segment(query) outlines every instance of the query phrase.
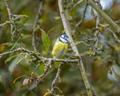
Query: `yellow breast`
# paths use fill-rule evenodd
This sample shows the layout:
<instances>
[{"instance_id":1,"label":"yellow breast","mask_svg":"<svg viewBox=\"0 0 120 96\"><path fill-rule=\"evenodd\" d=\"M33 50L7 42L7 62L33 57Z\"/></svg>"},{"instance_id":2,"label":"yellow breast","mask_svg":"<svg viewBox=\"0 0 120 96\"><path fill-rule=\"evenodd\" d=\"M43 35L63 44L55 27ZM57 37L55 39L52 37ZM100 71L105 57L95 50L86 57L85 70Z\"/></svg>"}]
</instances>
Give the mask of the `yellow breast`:
<instances>
[{"instance_id":1,"label":"yellow breast","mask_svg":"<svg viewBox=\"0 0 120 96\"><path fill-rule=\"evenodd\" d=\"M56 41L54 46L52 52L53 57L58 57L64 52L65 52L68 47L68 44L66 43L64 43L60 41Z\"/></svg>"}]
</instances>

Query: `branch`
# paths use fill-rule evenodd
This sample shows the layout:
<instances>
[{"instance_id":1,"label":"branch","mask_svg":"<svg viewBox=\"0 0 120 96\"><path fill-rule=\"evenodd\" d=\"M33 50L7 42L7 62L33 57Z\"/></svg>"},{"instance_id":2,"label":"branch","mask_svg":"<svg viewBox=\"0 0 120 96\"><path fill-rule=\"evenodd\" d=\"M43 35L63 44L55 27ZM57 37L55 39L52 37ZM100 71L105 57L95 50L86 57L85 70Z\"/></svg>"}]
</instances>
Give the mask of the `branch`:
<instances>
[{"instance_id":1,"label":"branch","mask_svg":"<svg viewBox=\"0 0 120 96\"><path fill-rule=\"evenodd\" d=\"M66 17L66 15L63 8L63 1L59 0L58 1L59 9L62 21L64 29L69 38L71 47L76 56L77 56L79 57L79 53L75 44L72 37L72 33L71 35L72 32L69 22Z\"/></svg>"},{"instance_id":2,"label":"branch","mask_svg":"<svg viewBox=\"0 0 120 96\"><path fill-rule=\"evenodd\" d=\"M71 30L70 24L66 17L66 14L63 8L64 8L63 4L63 0L58 0L59 9L62 21L64 29L69 38L70 44L72 49L75 54L75 55L79 57L79 62L78 63L79 69L81 73L82 78L86 89L87 91L87 96L92 96L92 94L91 87L87 78L87 77L84 67L81 55L80 55L78 50L73 40L71 33L72 33L72 28Z\"/></svg>"},{"instance_id":3,"label":"branch","mask_svg":"<svg viewBox=\"0 0 120 96\"><path fill-rule=\"evenodd\" d=\"M11 20L16 21L23 18L27 18L29 16L25 15L14 15L12 16L16 17ZM0 27L3 27L8 24L13 24L8 20L6 21L5 22L0 24Z\"/></svg>"},{"instance_id":4,"label":"branch","mask_svg":"<svg viewBox=\"0 0 120 96\"><path fill-rule=\"evenodd\" d=\"M2 27L8 24L10 24L10 21L5 21L5 22L0 24L0 27Z\"/></svg>"},{"instance_id":5,"label":"branch","mask_svg":"<svg viewBox=\"0 0 120 96\"><path fill-rule=\"evenodd\" d=\"M118 36L109 28L108 28L105 30L111 32L113 36L115 39L115 41L119 43L120 45L120 40Z\"/></svg>"},{"instance_id":6,"label":"branch","mask_svg":"<svg viewBox=\"0 0 120 96\"><path fill-rule=\"evenodd\" d=\"M71 11L81 3L85 0L80 0L78 1L72 6L70 7L72 8L68 9L69 13Z\"/></svg>"},{"instance_id":7,"label":"branch","mask_svg":"<svg viewBox=\"0 0 120 96\"><path fill-rule=\"evenodd\" d=\"M51 93L54 94L55 94L55 88L58 88L56 87L60 77L61 69L62 64L60 64L57 70L56 76L54 78L52 82L51 89Z\"/></svg>"},{"instance_id":8,"label":"branch","mask_svg":"<svg viewBox=\"0 0 120 96\"><path fill-rule=\"evenodd\" d=\"M13 30L13 25L12 16L11 18L12 14L11 11L8 5L7 0L4 0L4 1L8 14L11 27L11 34Z\"/></svg>"},{"instance_id":9,"label":"branch","mask_svg":"<svg viewBox=\"0 0 120 96\"><path fill-rule=\"evenodd\" d=\"M17 52L20 52L27 53L31 56L34 56L36 59L41 60L44 62L46 61L50 61L51 60L53 62L60 62L73 63L78 62L78 59L71 59L73 60L69 59L65 59L53 58L49 58L41 56L40 55L40 54L33 51L27 50L29 49L21 48L16 48L18 49L11 50L7 52L1 53L0 56L1 57L5 55L13 54Z\"/></svg>"},{"instance_id":10,"label":"branch","mask_svg":"<svg viewBox=\"0 0 120 96\"><path fill-rule=\"evenodd\" d=\"M32 44L34 51L37 51L35 40L35 34L36 30L35 30L38 24L39 19L42 13L43 7L43 3L45 2L41 1L40 2L37 15L36 15L35 19L32 30L33 30L32 35L33 36L32 39Z\"/></svg>"},{"instance_id":11,"label":"branch","mask_svg":"<svg viewBox=\"0 0 120 96\"><path fill-rule=\"evenodd\" d=\"M7 10L10 23L11 33L12 37L12 41L13 40L16 30L15 24L12 18L12 14L8 4L7 0L4 0L5 5ZM14 30L14 28L15 28L15 29Z\"/></svg>"},{"instance_id":12,"label":"branch","mask_svg":"<svg viewBox=\"0 0 120 96\"><path fill-rule=\"evenodd\" d=\"M77 27L81 25L83 22L84 24L84 20L87 9L88 5L87 1L83 12L83 14L81 19L75 26L75 30L73 31L75 31Z\"/></svg>"}]
</instances>

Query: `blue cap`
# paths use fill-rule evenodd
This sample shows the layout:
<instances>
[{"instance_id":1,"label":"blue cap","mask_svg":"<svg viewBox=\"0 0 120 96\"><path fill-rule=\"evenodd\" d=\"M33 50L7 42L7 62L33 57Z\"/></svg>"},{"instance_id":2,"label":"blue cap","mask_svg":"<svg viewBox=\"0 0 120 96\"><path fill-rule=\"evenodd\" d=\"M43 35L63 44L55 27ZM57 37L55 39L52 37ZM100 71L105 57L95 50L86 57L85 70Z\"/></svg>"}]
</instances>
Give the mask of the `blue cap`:
<instances>
[{"instance_id":1,"label":"blue cap","mask_svg":"<svg viewBox=\"0 0 120 96\"><path fill-rule=\"evenodd\" d=\"M62 34L59 38L59 40L65 43L68 43L69 41L69 39L67 35L66 34Z\"/></svg>"}]
</instances>

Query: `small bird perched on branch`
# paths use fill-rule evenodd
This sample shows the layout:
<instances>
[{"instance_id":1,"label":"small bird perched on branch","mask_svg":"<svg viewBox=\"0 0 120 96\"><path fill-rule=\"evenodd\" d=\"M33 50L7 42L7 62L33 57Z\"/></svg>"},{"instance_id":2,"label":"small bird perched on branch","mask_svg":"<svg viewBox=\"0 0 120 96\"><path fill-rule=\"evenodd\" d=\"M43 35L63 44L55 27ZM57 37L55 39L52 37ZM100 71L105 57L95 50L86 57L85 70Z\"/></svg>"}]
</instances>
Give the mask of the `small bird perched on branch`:
<instances>
[{"instance_id":1,"label":"small bird perched on branch","mask_svg":"<svg viewBox=\"0 0 120 96\"><path fill-rule=\"evenodd\" d=\"M60 35L60 37L58 37L54 45L52 52L53 57L58 57L62 55L67 49L68 48L69 40L68 36L64 33L65 34Z\"/></svg>"}]
</instances>

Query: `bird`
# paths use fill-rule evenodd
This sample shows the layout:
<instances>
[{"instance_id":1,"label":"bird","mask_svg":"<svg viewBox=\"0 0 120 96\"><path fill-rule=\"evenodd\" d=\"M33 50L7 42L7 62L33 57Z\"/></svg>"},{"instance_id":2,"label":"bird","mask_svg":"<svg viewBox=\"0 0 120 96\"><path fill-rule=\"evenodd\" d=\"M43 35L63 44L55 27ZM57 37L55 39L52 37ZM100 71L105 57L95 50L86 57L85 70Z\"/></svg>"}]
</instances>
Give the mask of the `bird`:
<instances>
[{"instance_id":1,"label":"bird","mask_svg":"<svg viewBox=\"0 0 120 96\"><path fill-rule=\"evenodd\" d=\"M69 43L69 39L67 35L64 33L60 35L55 42L55 43L52 50L52 56L56 58L61 56L67 51Z\"/></svg>"}]
</instances>

